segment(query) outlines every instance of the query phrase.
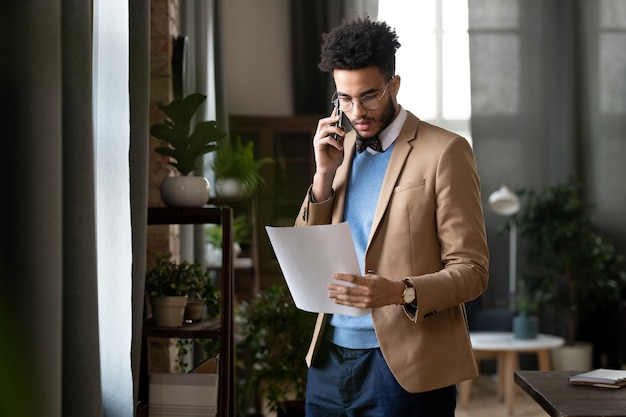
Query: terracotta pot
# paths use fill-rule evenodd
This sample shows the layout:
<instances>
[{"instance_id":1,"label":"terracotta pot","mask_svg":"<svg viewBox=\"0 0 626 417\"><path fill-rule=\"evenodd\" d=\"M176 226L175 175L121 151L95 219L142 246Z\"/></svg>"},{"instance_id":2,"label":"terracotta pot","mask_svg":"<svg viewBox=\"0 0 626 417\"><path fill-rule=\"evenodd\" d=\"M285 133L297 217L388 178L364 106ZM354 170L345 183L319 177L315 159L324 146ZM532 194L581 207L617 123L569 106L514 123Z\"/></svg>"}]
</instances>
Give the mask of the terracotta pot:
<instances>
[{"instance_id":1,"label":"terracotta pot","mask_svg":"<svg viewBox=\"0 0 626 417\"><path fill-rule=\"evenodd\" d=\"M205 306L205 301L202 299L193 298L187 300L187 304L185 308L184 317L184 321L187 323L196 323L202 321L204 316Z\"/></svg>"},{"instance_id":2,"label":"terracotta pot","mask_svg":"<svg viewBox=\"0 0 626 417\"><path fill-rule=\"evenodd\" d=\"M178 296L156 297L151 296L150 300L152 307L152 314L154 323L156 326L169 327L177 327L182 326L183 322L185 309L187 302L187 296Z\"/></svg>"}]
</instances>

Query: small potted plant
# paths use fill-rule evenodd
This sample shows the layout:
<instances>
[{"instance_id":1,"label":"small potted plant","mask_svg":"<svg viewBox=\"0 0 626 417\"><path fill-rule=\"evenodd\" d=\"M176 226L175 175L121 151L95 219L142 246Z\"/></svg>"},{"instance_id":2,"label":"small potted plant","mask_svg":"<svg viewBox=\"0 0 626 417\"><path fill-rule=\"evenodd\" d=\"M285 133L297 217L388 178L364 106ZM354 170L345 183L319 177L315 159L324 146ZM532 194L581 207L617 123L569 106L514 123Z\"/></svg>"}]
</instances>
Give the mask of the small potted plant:
<instances>
[{"instance_id":1,"label":"small potted plant","mask_svg":"<svg viewBox=\"0 0 626 417\"><path fill-rule=\"evenodd\" d=\"M185 322L190 323L200 322L204 317L206 312L206 317L216 317L219 313L220 301L219 292L214 286L212 282L208 271L202 271L200 263L191 264L197 273L196 278L188 295L188 299L184 315Z\"/></svg>"},{"instance_id":2,"label":"small potted plant","mask_svg":"<svg viewBox=\"0 0 626 417\"><path fill-rule=\"evenodd\" d=\"M252 405L259 411L261 398L266 399L269 410L277 412L278 416L303 415L304 399L308 369L305 362L305 358L311 338L317 315L297 309L285 285L274 285L262 291L250 302L241 301L236 310L236 330L237 340L236 345L239 371L238 390L238 408L243 416Z\"/></svg>"},{"instance_id":3,"label":"small potted plant","mask_svg":"<svg viewBox=\"0 0 626 417\"><path fill-rule=\"evenodd\" d=\"M516 339L535 339L539 331L539 320L538 313L541 307L549 298L548 288L542 288L546 286L546 281L541 279L533 279L529 278L520 280L517 293L515 300L515 307L518 313L513 317L512 324L513 334Z\"/></svg>"},{"instance_id":4,"label":"small potted plant","mask_svg":"<svg viewBox=\"0 0 626 417\"><path fill-rule=\"evenodd\" d=\"M233 141L229 136L218 143L214 158L210 165L216 177L216 193L221 196L240 197L249 196L255 192L259 184L264 184L264 180L259 171L263 165L274 162L272 158L267 158L255 159L254 154L254 142L250 141L243 145L238 135Z\"/></svg>"},{"instance_id":5,"label":"small potted plant","mask_svg":"<svg viewBox=\"0 0 626 417\"><path fill-rule=\"evenodd\" d=\"M157 104L159 108L168 118L161 123L153 124L150 129L150 134L168 145L155 148L155 152L170 158L169 164L177 170L181 175L180 177L166 177L161 184L161 197L167 206L202 206L208 202L210 185L204 176L193 177L188 175L198 168L202 167L200 157L217 149L216 142L223 138L227 135L219 129L215 121L201 121L191 130L191 122L197 111L207 98L204 94L194 93L180 99L175 99L167 105L161 103Z\"/></svg>"},{"instance_id":6,"label":"small potted plant","mask_svg":"<svg viewBox=\"0 0 626 417\"><path fill-rule=\"evenodd\" d=\"M171 254L158 254L155 266L146 270L145 288L151 304L154 324L158 326L175 327L182 325L189 295L206 298L211 289L208 272L203 270L200 263L192 263L185 261L178 263L170 260Z\"/></svg>"},{"instance_id":7,"label":"small potted plant","mask_svg":"<svg viewBox=\"0 0 626 417\"><path fill-rule=\"evenodd\" d=\"M220 265L222 254L222 229L220 226L211 224L206 226L204 230L206 244L207 262L212 265ZM250 240L251 226L246 215L238 215L233 220L233 250L232 248L233 257L236 258L242 253L242 246L248 247L251 242Z\"/></svg>"}]
</instances>

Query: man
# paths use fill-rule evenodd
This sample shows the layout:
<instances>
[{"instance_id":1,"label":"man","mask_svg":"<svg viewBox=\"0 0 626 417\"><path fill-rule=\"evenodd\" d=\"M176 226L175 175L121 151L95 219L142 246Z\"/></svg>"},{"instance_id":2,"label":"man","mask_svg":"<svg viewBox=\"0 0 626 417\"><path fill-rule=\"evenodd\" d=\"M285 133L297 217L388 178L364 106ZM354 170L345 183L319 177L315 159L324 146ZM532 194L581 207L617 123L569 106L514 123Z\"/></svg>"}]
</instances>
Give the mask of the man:
<instances>
[{"instance_id":1,"label":"man","mask_svg":"<svg viewBox=\"0 0 626 417\"><path fill-rule=\"evenodd\" d=\"M456 405L456 383L478 376L466 324L464 303L479 296L486 288L488 277L488 256L478 177L473 153L465 138L422 121L399 105L397 99L401 78L395 74L395 52L400 45L394 30L383 22L375 22L366 17L345 22L324 36L319 69L332 72L336 88L333 102L344 114L354 129L348 134L336 125L340 118L335 108L329 117L320 120L313 140L316 168L314 178L296 221L296 226L349 222L363 276L335 273L328 294L336 303L371 309L371 314L355 317L339 315L319 315L307 360L309 368L306 401L306 416L453 416ZM373 137L381 141L362 151L361 145Z\"/></svg>"}]
</instances>

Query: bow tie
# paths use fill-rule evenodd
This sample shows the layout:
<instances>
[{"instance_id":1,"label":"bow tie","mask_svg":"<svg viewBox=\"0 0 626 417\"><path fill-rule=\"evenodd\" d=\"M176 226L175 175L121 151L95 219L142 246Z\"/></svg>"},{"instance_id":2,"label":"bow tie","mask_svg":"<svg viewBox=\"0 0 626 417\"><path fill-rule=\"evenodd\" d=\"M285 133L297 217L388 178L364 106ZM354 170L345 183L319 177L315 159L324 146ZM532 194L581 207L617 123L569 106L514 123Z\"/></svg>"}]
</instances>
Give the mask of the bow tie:
<instances>
[{"instance_id":1,"label":"bow tie","mask_svg":"<svg viewBox=\"0 0 626 417\"><path fill-rule=\"evenodd\" d=\"M357 138L356 144L357 152L361 153L368 147L377 152L384 152L378 136L375 136L370 138Z\"/></svg>"}]
</instances>

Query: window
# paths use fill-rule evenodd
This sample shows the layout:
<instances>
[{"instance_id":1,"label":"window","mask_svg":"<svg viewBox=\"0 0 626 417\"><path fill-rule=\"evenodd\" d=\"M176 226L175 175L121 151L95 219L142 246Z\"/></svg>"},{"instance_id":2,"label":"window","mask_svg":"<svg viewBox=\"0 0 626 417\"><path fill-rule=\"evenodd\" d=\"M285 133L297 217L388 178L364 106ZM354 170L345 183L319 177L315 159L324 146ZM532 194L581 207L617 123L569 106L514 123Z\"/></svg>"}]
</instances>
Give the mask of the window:
<instances>
[{"instance_id":1,"label":"window","mask_svg":"<svg viewBox=\"0 0 626 417\"><path fill-rule=\"evenodd\" d=\"M401 86L398 99L401 105L423 119L467 137L471 144L470 129L471 106L470 97L470 82L468 16L467 0L379 0L378 19L385 21L396 30L401 46L397 53L396 73L401 77Z\"/></svg>"}]
</instances>

